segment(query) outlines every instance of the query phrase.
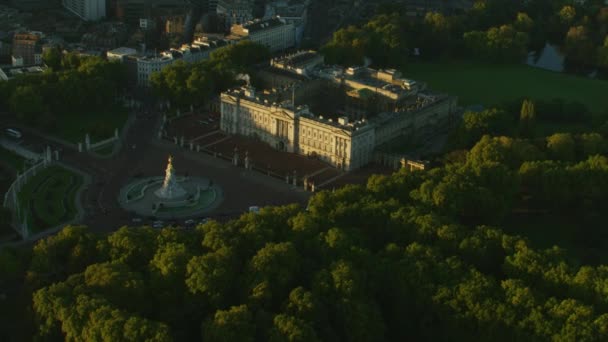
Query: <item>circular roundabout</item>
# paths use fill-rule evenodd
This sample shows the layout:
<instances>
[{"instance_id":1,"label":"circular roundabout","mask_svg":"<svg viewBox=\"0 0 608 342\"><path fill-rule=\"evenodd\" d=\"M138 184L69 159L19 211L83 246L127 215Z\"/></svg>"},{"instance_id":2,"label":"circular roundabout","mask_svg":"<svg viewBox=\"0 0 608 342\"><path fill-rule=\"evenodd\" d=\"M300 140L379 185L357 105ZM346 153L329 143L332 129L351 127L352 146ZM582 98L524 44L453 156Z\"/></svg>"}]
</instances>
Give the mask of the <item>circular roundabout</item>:
<instances>
[{"instance_id":1,"label":"circular roundabout","mask_svg":"<svg viewBox=\"0 0 608 342\"><path fill-rule=\"evenodd\" d=\"M188 218L202 215L216 208L222 200L222 190L209 179L199 177L193 177L177 176L173 167L173 161L170 155L164 177L148 177L135 180L129 183L120 190L118 201L122 208L128 211L136 213L141 216L169 219Z\"/></svg>"}]
</instances>

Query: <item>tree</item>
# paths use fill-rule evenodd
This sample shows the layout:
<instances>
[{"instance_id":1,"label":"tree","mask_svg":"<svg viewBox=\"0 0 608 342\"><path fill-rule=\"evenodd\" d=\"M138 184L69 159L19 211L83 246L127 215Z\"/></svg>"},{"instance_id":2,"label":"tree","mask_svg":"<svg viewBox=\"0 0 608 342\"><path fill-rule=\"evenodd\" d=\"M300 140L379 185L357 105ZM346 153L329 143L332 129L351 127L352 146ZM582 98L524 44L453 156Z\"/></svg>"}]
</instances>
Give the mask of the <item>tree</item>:
<instances>
[{"instance_id":1,"label":"tree","mask_svg":"<svg viewBox=\"0 0 608 342\"><path fill-rule=\"evenodd\" d=\"M566 54L570 59L584 65L590 65L595 59L595 47L586 27L581 25L581 26L570 27L566 35L564 46Z\"/></svg>"},{"instance_id":2,"label":"tree","mask_svg":"<svg viewBox=\"0 0 608 342\"><path fill-rule=\"evenodd\" d=\"M604 138L600 134L596 133L585 133L579 136L580 155L585 158L591 156L601 154L605 154L608 149L608 144Z\"/></svg>"},{"instance_id":3,"label":"tree","mask_svg":"<svg viewBox=\"0 0 608 342\"><path fill-rule=\"evenodd\" d=\"M116 306L122 306L134 310L140 309L145 306L145 289L144 280L141 274L131 271L124 263L106 263L93 264L87 267L84 273L84 283L95 292L101 295Z\"/></svg>"},{"instance_id":4,"label":"tree","mask_svg":"<svg viewBox=\"0 0 608 342\"><path fill-rule=\"evenodd\" d=\"M348 26L333 33L332 40L326 45L322 47L320 51L325 57L327 63L346 65L358 65L362 64L369 44L369 39L363 30L354 26Z\"/></svg>"},{"instance_id":5,"label":"tree","mask_svg":"<svg viewBox=\"0 0 608 342\"><path fill-rule=\"evenodd\" d=\"M463 121L456 134L458 143L463 146L470 146L479 140L484 134L497 135L508 134L511 124L511 119L508 113L502 110L494 109L489 109L481 112L466 112L463 116Z\"/></svg>"},{"instance_id":6,"label":"tree","mask_svg":"<svg viewBox=\"0 0 608 342\"><path fill-rule=\"evenodd\" d=\"M55 235L38 241L32 251L32 259L30 265L29 279L35 287L40 286L39 282L47 282L63 278L68 274L74 274L82 271L89 265L100 259L99 255L96 249L97 238L89 232L87 228L83 226L67 226Z\"/></svg>"},{"instance_id":7,"label":"tree","mask_svg":"<svg viewBox=\"0 0 608 342\"><path fill-rule=\"evenodd\" d=\"M256 328L253 322L253 317L246 305L232 306L229 310L218 310L215 314L213 318L205 321L202 326L202 332L203 340L207 341L228 342L234 342L238 341L247 342L253 342Z\"/></svg>"},{"instance_id":8,"label":"tree","mask_svg":"<svg viewBox=\"0 0 608 342\"><path fill-rule=\"evenodd\" d=\"M62 58L62 53L59 47L53 47L44 51L42 57L43 60L46 65L55 71L57 71L61 68Z\"/></svg>"},{"instance_id":9,"label":"tree","mask_svg":"<svg viewBox=\"0 0 608 342\"><path fill-rule=\"evenodd\" d=\"M529 38L528 33L516 31L511 25L503 25L498 27L492 27L485 31L471 31L464 33L463 38L465 44L468 48L474 58L478 58L490 60L494 62L518 62L527 56L527 47Z\"/></svg>"},{"instance_id":10,"label":"tree","mask_svg":"<svg viewBox=\"0 0 608 342\"><path fill-rule=\"evenodd\" d=\"M9 101L11 110L16 114L18 119L30 124L35 123L42 113L48 110L40 93L35 86L18 86L12 94Z\"/></svg>"},{"instance_id":11,"label":"tree","mask_svg":"<svg viewBox=\"0 0 608 342\"><path fill-rule=\"evenodd\" d=\"M238 261L230 248L223 247L215 251L202 256L193 257L188 263L187 268L186 284L190 292L196 294L201 294L207 297L212 304L219 307L225 302L225 294L231 293L232 284L237 275L234 271L237 267Z\"/></svg>"},{"instance_id":12,"label":"tree","mask_svg":"<svg viewBox=\"0 0 608 342\"><path fill-rule=\"evenodd\" d=\"M497 163L506 165L512 168L518 168L522 163L527 161L542 160L545 158L544 154L534 145L527 140L517 139L502 136L500 137L491 137L486 135L470 150L466 157L466 163L476 166L482 165L485 163Z\"/></svg>"},{"instance_id":13,"label":"tree","mask_svg":"<svg viewBox=\"0 0 608 342\"><path fill-rule=\"evenodd\" d=\"M250 268L249 275L253 286L265 281L271 284L273 294L280 298L282 293L287 294L290 286L298 274L300 262L300 257L291 242L284 243L268 243L252 257L249 268Z\"/></svg>"},{"instance_id":14,"label":"tree","mask_svg":"<svg viewBox=\"0 0 608 342\"><path fill-rule=\"evenodd\" d=\"M608 69L608 35L606 35L603 45L598 48L597 57L597 62L599 66Z\"/></svg>"},{"instance_id":15,"label":"tree","mask_svg":"<svg viewBox=\"0 0 608 342\"><path fill-rule=\"evenodd\" d=\"M319 340L312 326L307 322L301 319L295 317L281 314L275 316L273 321L274 325L271 334L270 341L275 342L307 342L309 341L314 342Z\"/></svg>"},{"instance_id":16,"label":"tree","mask_svg":"<svg viewBox=\"0 0 608 342\"><path fill-rule=\"evenodd\" d=\"M81 59L78 53L76 52L70 52L62 55L61 66L64 69L77 69L81 63Z\"/></svg>"},{"instance_id":17,"label":"tree","mask_svg":"<svg viewBox=\"0 0 608 342\"><path fill-rule=\"evenodd\" d=\"M211 62L221 61L226 62L233 67L237 68L239 72L246 72L248 67L257 64L267 61L270 57L270 52L267 47L261 44L253 42L249 40L245 40L239 42L236 44L225 47L212 52L210 56Z\"/></svg>"},{"instance_id":18,"label":"tree","mask_svg":"<svg viewBox=\"0 0 608 342\"><path fill-rule=\"evenodd\" d=\"M558 14L559 17L562 23L566 25L571 25L576 17L576 11L574 7L569 5L564 5L561 9Z\"/></svg>"},{"instance_id":19,"label":"tree","mask_svg":"<svg viewBox=\"0 0 608 342\"><path fill-rule=\"evenodd\" d=\"M522 107L520 113L520 134L528 137L533 136L534 129L536 118L535 108L533 102L529 100L523 100Z\"/></svg>"},{"instance_id":20,"label":"tree","mask_svg":"<svg viewBox=\"0 0 608 342\"><path fill-rule=\"evenodd\" d=\"M100 249L109 256L112 261L122 262L135 268L138 268L148 264L154 256L157 249L157 244L156 237L158 233L150 227L140 227L136 228L122 227L117 231L109 235L106 241L100 244Z\"/></svg>"},{"instance_id":21,"label":"tree","mask_svg":"<svg viewBox=\"0 0 608 342\"><path fill-rule=\"evenodd\" d=\"M525 32L530 32L532 29L534 25L534 21L529 17L527 13L523 12L519 12L517 15L514 25L514 26L518 31Z\"/></svg>"},{"instance_id":22,"label":"tree","mask_svg":"<svg viewBox=\"0 0 608 342\"><path fill-rule=\"evenodd\" d=\"M186 273L186 267L191 257L191 255L184 243L169 242L159 247L154 256L150 262L150 267L162 277L168 280L172 284L179 283L184 277Z\"/></svg>"},{"instance_id":23,"label":"tree","mask_svg":"<svg viewBox=\"0 0 608 342\"><path fill-rule=\"evenodd\" d=\"M574 160L575 154L575 143L574 139L570 133L556 133L551 136L547 137L547 148L554 158L565 161L570 161Z\"/></svg>"}]
</instances>

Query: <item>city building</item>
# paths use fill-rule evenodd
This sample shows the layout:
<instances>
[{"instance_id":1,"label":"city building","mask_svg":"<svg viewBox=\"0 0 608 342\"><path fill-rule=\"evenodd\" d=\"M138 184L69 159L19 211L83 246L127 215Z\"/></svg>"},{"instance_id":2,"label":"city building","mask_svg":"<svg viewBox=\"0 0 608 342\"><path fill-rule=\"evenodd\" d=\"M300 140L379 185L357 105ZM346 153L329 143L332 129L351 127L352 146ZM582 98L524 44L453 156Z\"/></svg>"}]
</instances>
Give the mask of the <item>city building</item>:
<instances>
[{"instance_id":1,"label":"city building","mask_svg":"<svg viewBox=\"0 0 608 342\"><path fill-rule=\"evenodd\" d=\"M295 42L296 46L300 46L304 33L308 18L308 9L310 5L310 0L285 0L267 3L264 18L271 18L275 16L279 17L289 24L293 24L295 33Z\"/></svg>"},{"instance_id":2,"label":"city building","mask_svg":"<svg viewBox=\"0 0 608 342\"><path fill-rule=\"evenodd\" d=\"M145 0L114 0L110 10L112 11L111 15L127 23L132 25L138 23L140 18L146 18L146 11Z\"/></svg>"},{"instance_id":3,"label":"city building","mask_svg":"<svg viewBox=\"0 0 608 342\"><path fill-rule=\"evenodd\" d=\"M184 30L185 20L185 16L181 15L183 16L174 16L166 18L165 23L165 33L172 34L183 34Z\"/></svg>"},{"instance_id":4,"label":"city building","mask_svg":"<svg viewBox=\"0 0 608 342\"><path fill-rule=\"evenodd\" d=\"M254 0L219 0L217 6L217 14L224 18L225 23L226 27L231 27L232 25L245 23L254 19L253 15L254 5Z\"/></svg>"},{"instance_id":5,"label":"city building","mask_svg":"<svg viewBox=\"0 0 608 342\"><path fill-rule=\"evenodd\" d=\"M324 64L324 59L322 55L317 53L314 51L300 51L283 57L273 58L270 62L270 66L302 75L307 75L316 68Z\"/></svg>"},{"instance_id":6,"label":"city building","mask_svg":"<svg viewBox=\"0 0 608 342\"><path fill-rule=\"evenodd\" d=\"M62 0L62 4L66 9L75 14L82 19L86 21L97 21L106 16L106 0Z\"/></svg>"},{"instance_id":7,"label":"city building","mask_svg":"<svg viewBox=\"0 0 608 342\"><path fill-rule=\"evenodd\" d=\"M6 61L10 60L11 56L12 48L12 44L9 42L0 40L0 64L2 64Z\"/></svg>"},{"instance_id":8,"label":"city building","mask_svg":"<svg viewBox=\"0 0 608 342\"><path fill-rule=\"evenodd\" d=\"M271 19L261 20L257 20L238 25L233 25L231 28L231 34L242 39L247 39L257 43L265 45L269 48L271 52L275 52L287 49L295 46L295 36L294 25L286 23L283 19L276 17Z\"/></svg>"},{"instance_id":9,"label":"city building","mask_svg":"<svg viewBox=\"0 0 608 342\"><path fill-rule=\"evenodd\" d=\"M425 138L449 127L456 108L456 98L425 91L417 82L403 78L394 70L375 70L367 68L344 68L325 66L314 52L306 51L272 60L270 70L261 70L262 79L274 78L270 74L280 75L285 82L283 87L259 91L248 85L221 93L221 129L230 134L243 135L263 141L278 150L316 157L339 169L352 170L362 167L374 160L374 154L377 148L403 136L419 139ZM392 106L381 106L378 113L370 112L358 113L347 106L340 108L335 106L324 109L319 104L328 98L330 103L339 103L338 95L334 95L329 89L339 90L347 98L356 96L350 93L365 90L385 99Z\"/></svg>"},{"instance_id":10,"label":"city building","mask_svg":"<svg viewBox=\"0 0 608 342\"><path fill-rule=\"evenodd\" d=\"M124 61L124 59L128 56L132 56L137 54L137 50L136 50L132 48L124 47L119 47L121 48L114 49L107 52L106 55L107 59L111 61Z\"/></svg>"},{"instance_id":11,"label":"city building","mask_svg":"<svg viewBox=\"0 0 608 342\"><path fill-rule=\"evenodd\" d=\"M27 11L33 11L50 9L55 8L59 8L61 4L61 0L12 0L10 2L12 6L20 10Z\"/></svg>"},{"instance_id":12,"label":"city building","mask_svg":"<svg viewBox=\"0 0 608 342\"><path fill-rule=\"evenodd\" d=\"M141 87L149 87L150 83L151 75L155 72L159 72L166 67L172 64L175 60L174 53L168 52L164 52L159 56L148 56L140 57L136 58L136 74L137 80L136 84Z\"/></svg>"},{"instance_id":13,"label":"city building","mask_svg":"<svg viewBox=\"0 0 608 342\"><path fill-rule=\"evenodd\" d=\"M10 67L0 68L0 81L7 81L11 79L20 75L36 73L40 73L44 72L47 68L43 66L29 66L27 67L20 66L16 67Z\"/></svg>"},{"instance_id":14,"label":"city building","mask_svg":"<svg viewBox=\"0 0 608 342\"><path fill-rule=\"evenodd\" d=\"M20 65L36 65L40 64L42 51L41 46L41 41L44 36L41 32L31 31L33 32L23 32L17 33L13 36L12 55L17 60L22 59L16 64L24 63Z\"/></svg>"},{"instance_id":15,"label":"city building","mask_svg":"<svg viewBox=\"0 0 608 342\"><path fill-rule=\"evenodd\" d=\"M221 39L211 40L200 38L190 45L184 44L179 48L161 52L158 56L136 56L133 49L121 48L114 50L108 52L108 59L120 60L126 64L131 84L143 87L149 87L151 77L154 72L158 72L177 61L181 60L187 63L192 63L207 59L213 51L229 44L226 40Z\"/></svg>"}]
</instances>

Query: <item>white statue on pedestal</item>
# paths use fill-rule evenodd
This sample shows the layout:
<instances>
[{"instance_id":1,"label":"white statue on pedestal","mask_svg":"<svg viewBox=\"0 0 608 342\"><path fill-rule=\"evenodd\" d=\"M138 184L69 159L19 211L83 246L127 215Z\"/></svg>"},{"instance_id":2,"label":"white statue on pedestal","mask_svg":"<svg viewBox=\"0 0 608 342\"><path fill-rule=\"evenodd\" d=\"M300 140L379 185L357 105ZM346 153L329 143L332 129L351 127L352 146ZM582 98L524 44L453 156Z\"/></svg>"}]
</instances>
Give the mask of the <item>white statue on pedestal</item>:
<instances>
[{"instance_id":1,"label":"white statue on pedestal","mask_svg":"<svg viewBox=\"0 0 608 342\"><path fill-rule=\"evenodd\" d=\"M172 158L170 155L168 159L168 164L166 169L166 173L164 181L163 186L155 192L155 196L165 199L172 199L182 197L186 195L186 191L177 183L174 170L172 163Z\"/></svg>"}]
</instances>

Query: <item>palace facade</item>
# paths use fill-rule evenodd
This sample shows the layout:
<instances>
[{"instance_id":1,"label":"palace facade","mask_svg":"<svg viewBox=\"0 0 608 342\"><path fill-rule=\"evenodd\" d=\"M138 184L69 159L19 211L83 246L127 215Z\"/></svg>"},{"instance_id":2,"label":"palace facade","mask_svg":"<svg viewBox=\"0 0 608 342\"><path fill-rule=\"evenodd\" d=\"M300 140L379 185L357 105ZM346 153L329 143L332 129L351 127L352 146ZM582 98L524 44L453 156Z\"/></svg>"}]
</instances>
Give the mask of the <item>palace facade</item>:
<instances>
[{"instance_id":1,"label":"palace facade","mask_svg":"<svg viewBox=\"0 0 608 342\"><path fill-rule=\"evenodd\" d=\"M293 105L302 102L297 100L294 85L291 96L281 96L281 91L276 89L259 92L249 85L227 91L221 94L221 129L227 133L251 137L263 141L278 150L310 156L314 156L337 168L348 171L359 168L371 162L376 147L402 136L422 137L431 135L435 132L448 127L456 107L456 98L441 94L423 93L414 81L397 79L399 75L394 72L378 71L367 69L360 71L366 75L360 84L351 70L347 69L342 77L338 74L328 78L326 67L322 67L314 77L314 72L308 72L310 80L299 80L300 84L324 79L333 86L346 84L348 91L364 88L396 104L391 111L384 111L365 118L347 114L331 118L313 113L307 104ZM320 90L317 96L323 97L323 87L316 87ZM317 74L325 73L324 77ZM273 67L277 66L275 60Z\"/></svg>"}]
</instances>

